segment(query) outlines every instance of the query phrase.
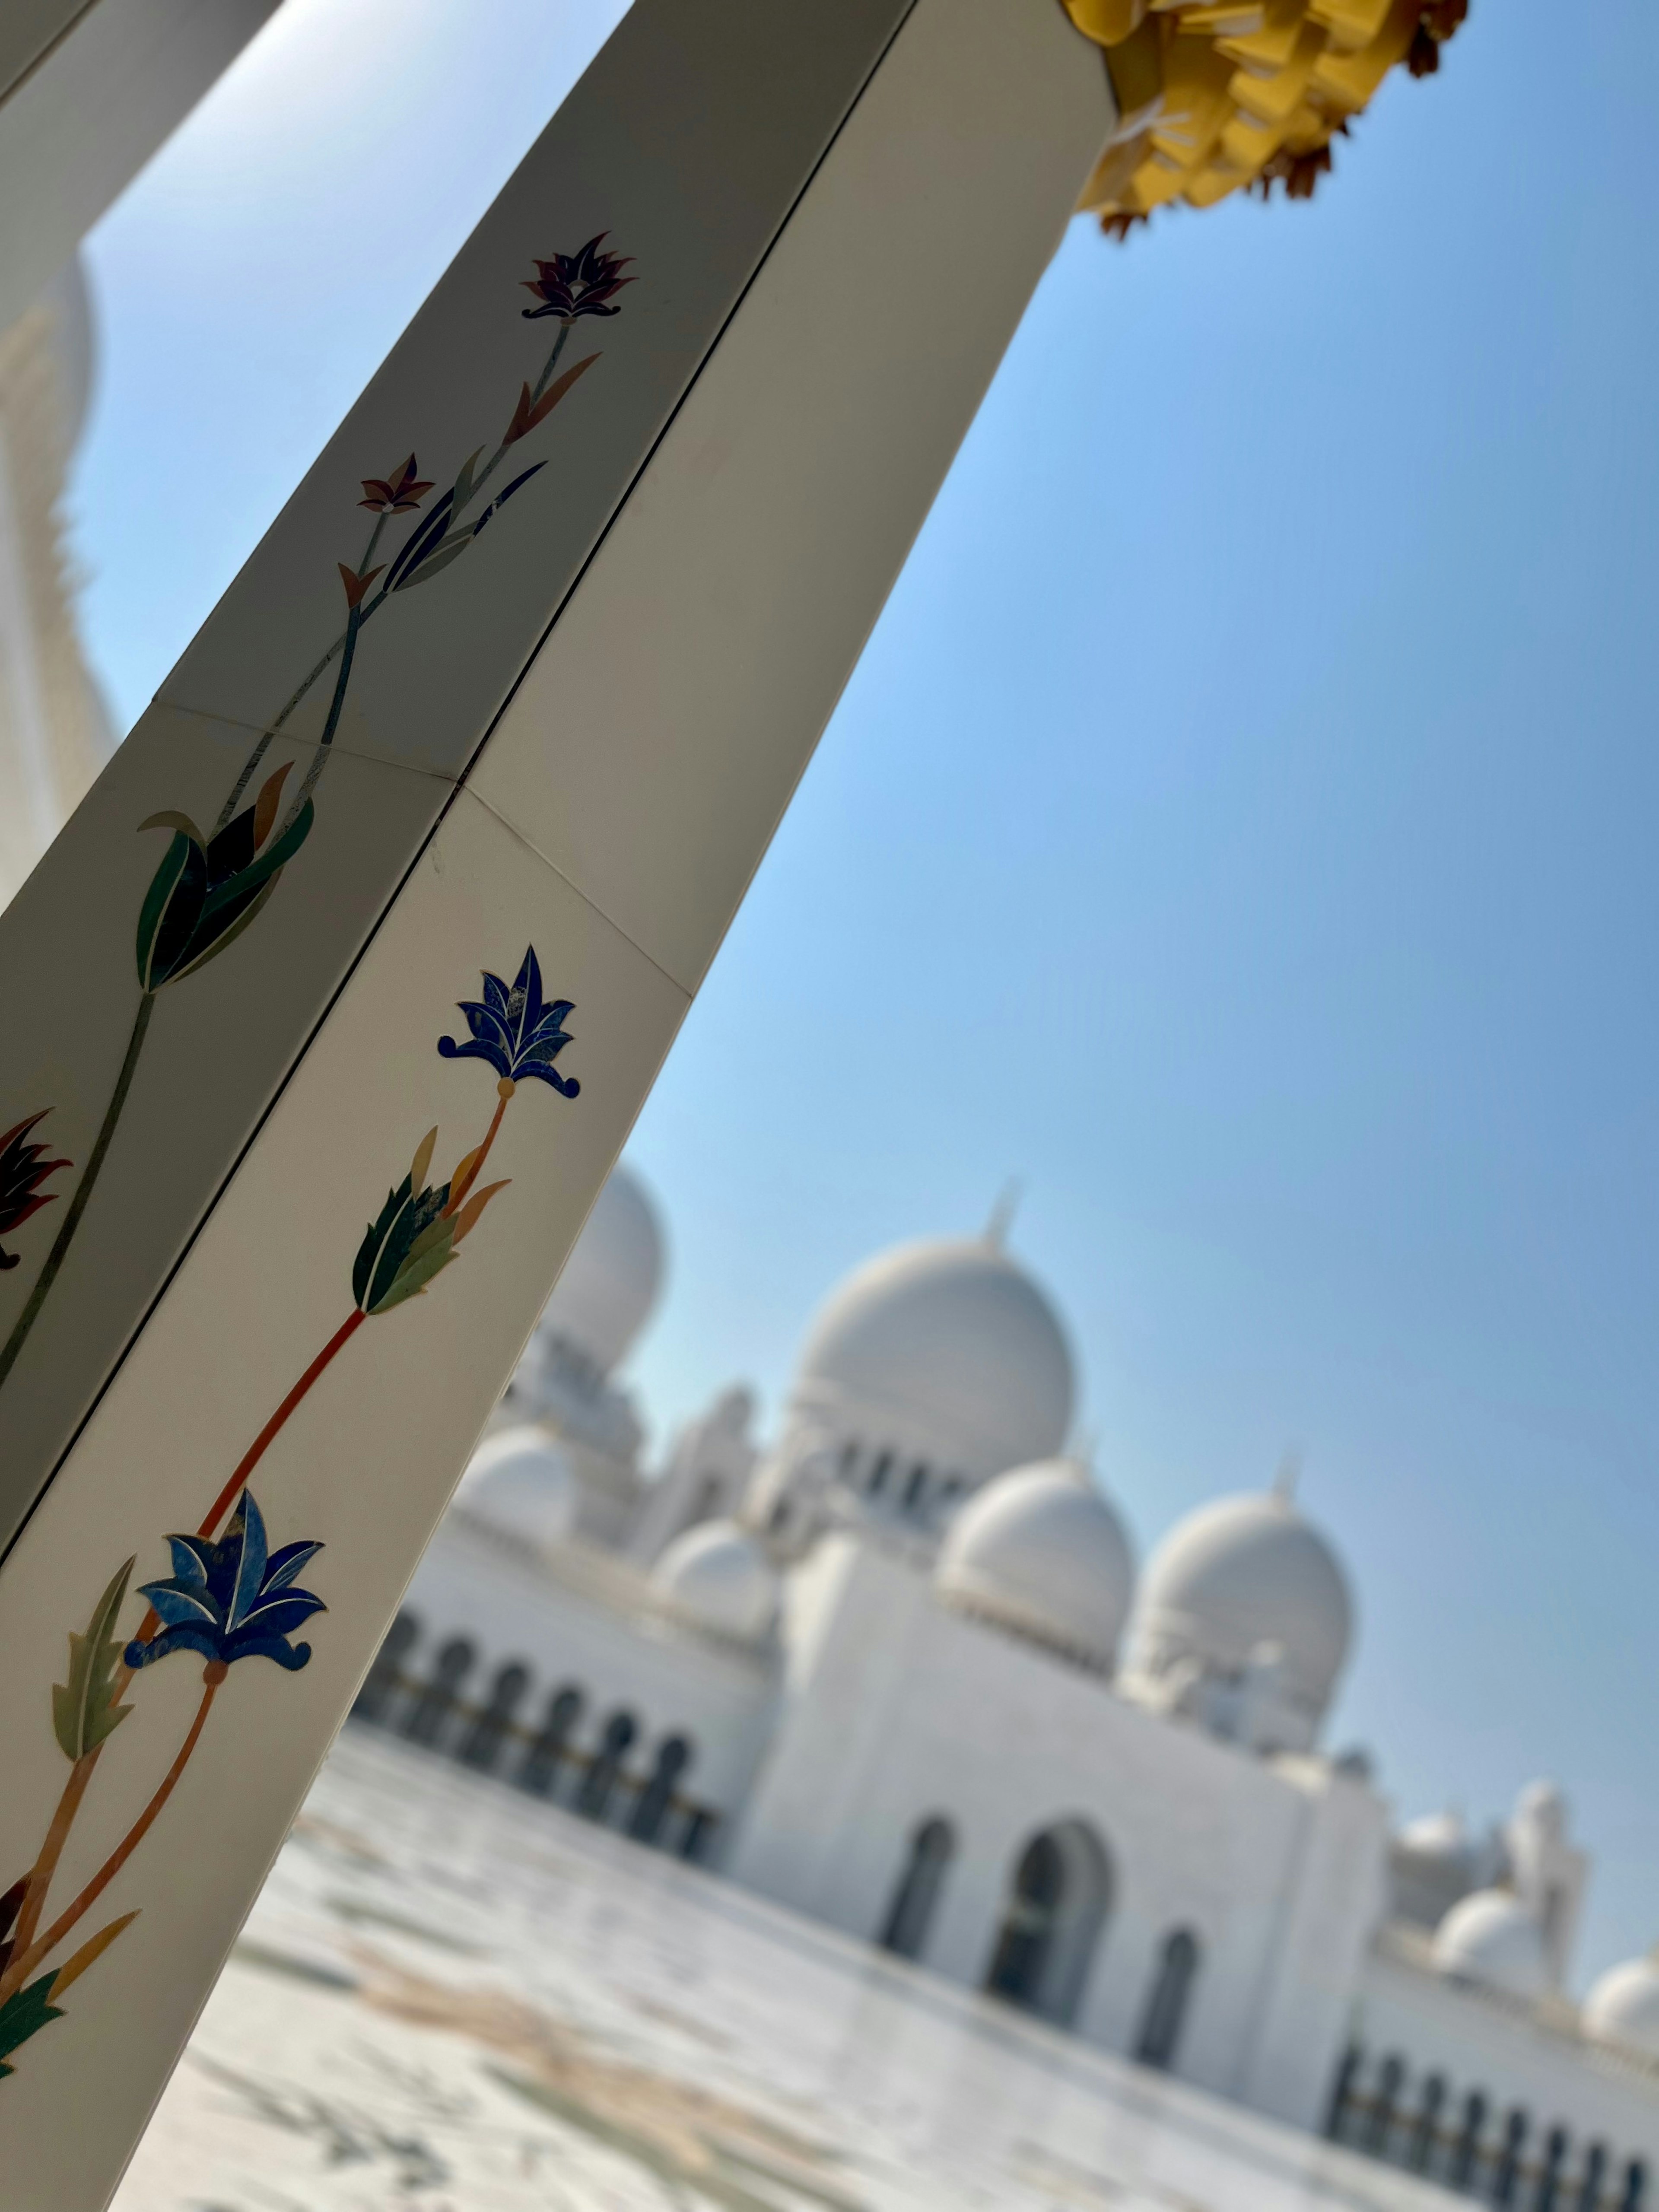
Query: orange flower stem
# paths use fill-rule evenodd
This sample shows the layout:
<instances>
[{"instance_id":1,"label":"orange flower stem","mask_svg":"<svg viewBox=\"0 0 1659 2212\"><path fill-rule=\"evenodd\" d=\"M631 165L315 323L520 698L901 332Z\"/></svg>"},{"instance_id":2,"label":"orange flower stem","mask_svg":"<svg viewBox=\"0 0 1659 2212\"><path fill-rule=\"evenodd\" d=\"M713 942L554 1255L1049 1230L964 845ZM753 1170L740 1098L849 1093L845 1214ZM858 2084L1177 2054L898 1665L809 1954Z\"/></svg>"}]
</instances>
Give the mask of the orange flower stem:
<instances>
[{"instance_id":1,"label":"orange flower stem","mask_svg":"<svg viewBox=\"0 0 1659 2212\"><path fill-rule=\"evenodd\" d=\"M19 1960L26 1955L46 1901L52 1879L102 1748L101 1744L75 1761L34 1865L12 1936L11 1957ZM0 1978L0 2002L10 1993L15 1967Z\"/></svg>"},{"instance_id":2,"label":"orange flower stem","mask_svg":"<svg viewBox=\"0 0 1659 2212\"><path fill-rule=\"evenodd\" d=\"M200 1539L210 1539L262 1456L317 1381L368 1316L361 1308L356 1307L315 1357L256 1437L206 1514L197 1532Z\"/></svg>"},{"instance_id":3,"label":"orange flower stem","mask_svg":"<svg viewBox=\"0 0 1659 2212\"><path fill-rule=\"evenodd\" d=\"M189 1761L200 1738L218 1689L228 1670L223 1662L215 1661L205 1669L204 1694L198 1712L175 1759L149 1802L120 1842L90 1881L34 1944L17 1955L6 1977L6 1984L19 1988L93 1905L119 1872L161 1812Z\"/></svg>"},{"instance_id":4,"label":"orange flower stem","mask_svg":"<svg viewBox=\"0 0 1659 2212\"><path fill-rule=\"evenodd\" d=\"M459 1210L482 1171L501 1126L507 1103L514 1094L516 1085L509 1079L502 1077L498 1083L498 1103L483 1139L469 1170L453 1189L441 1218L447 1218Z\"/></svg>"}]
</instances>

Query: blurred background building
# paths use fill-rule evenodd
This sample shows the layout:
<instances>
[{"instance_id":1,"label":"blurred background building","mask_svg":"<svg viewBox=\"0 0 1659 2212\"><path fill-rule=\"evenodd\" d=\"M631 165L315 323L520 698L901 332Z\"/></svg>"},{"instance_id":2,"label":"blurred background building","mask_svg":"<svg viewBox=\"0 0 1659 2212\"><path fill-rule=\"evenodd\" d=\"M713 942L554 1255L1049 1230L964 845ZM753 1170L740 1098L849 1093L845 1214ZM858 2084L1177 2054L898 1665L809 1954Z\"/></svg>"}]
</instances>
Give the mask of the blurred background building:
<instances>
[{"instance_id":1,"label":"blurred background building","mask_svg":"<svg viewBox=\"0 0 1659 2212\"><path fill-rule=\"evenodd\" d=\"M1659 2148L1659 1966L1636 1959L1601 1977L1581 2006L1568 1993L1589 1865L1553 1783L1528 1784L1507 1817L1477 1832L1450 1811L1395 1825L1366 1751L1326 1747L1323 1723L1354 1640L1351 1572L1296 1498L1291 1469L1264 1492L1218 1498L1175 1524L1138 1571L1123 1521L1074 1441L1075 1365L1068 1327L1002 1233L902 1244L857 1267L810 1323L775 1438L756 1439L750 1395L728 1387L647 1471L644 1419L618 1370L662 1291L666 1241L647 1190L623 1165L600 1200L359 1701L358 1717L662 1849L695 1858L815 1919L1272 2116L1507 2202L1638 2207Z\"/></svg>"},{"instance_id":2,"label":"blurred background building","mask_svg":"<svg viewBox=\"0 0 1659 2212\"><path fill-rule=\"evenodd\" d=\"M273 11L276 0L94 0L90 7L44 0L11 12L0 32L0 905L10 898L91 782L115 741L106 710L82 652L75 620L76 579L62 502L70 461L86 420L96 356L94 321L77 252L81 240Z\"/></svg>"}]
</instances>

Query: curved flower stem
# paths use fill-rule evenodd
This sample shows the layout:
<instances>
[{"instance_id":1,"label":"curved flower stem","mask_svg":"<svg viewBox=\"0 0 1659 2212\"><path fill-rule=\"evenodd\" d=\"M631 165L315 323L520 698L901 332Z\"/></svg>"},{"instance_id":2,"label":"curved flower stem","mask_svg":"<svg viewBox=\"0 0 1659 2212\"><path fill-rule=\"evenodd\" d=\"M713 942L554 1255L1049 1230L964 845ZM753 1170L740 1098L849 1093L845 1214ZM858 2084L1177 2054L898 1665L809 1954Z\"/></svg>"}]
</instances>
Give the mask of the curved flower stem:
<instances>
[{"instance_id":1,"label":"curved flower stem","mask_svg":"<svg viewBox=\"0 0 1659 2212\"><path fill-rule=\"evenodd\" d=\"M355 611L346 627L310 670L254 744L220 811L215 828L221 830L228 824L275 738L336 657L344 653L349 662L356 633L381 607L390 595L390 586L386 585ZM532 393L532 405L544 394L574 325L564 320ZM503 440L473 481L467 505L496 469L508 447ZM383 513L378 519L357 570L367 570L389 516ZM322 770L314 761L312 773L286 819L291 821ZM337 701L343 696L343 685L337 685ZM325 766L325 755L318 757Z\"/></svg>"},{"instance_id":2,"label":"curved flower stem","mask_svg":"<svg viewBox=\"0 0 1659 2212\"><path fill-rule=\"evenodd\" d=\"M228 1670L222 1662L212 1662L205 1672L204 1695L191 1725L172 1765L148 1802L120 1842L90 1881L33 1946L16 1954L0 1986L0 1996L20 1986L94 1904L137 1847L165 1806L197 1747L218 1689Z\"/></svg>"},{"instance_id":3,"label":"curved flower stem","mask_svg":"<svg viewBox=\"0 0 1659 2212\"><path fill-rule=\"evenodd\" d=\"M53 1243L26 1304L0 1352L0 1387L5 1382L59 1273L98 1178L131 1085L155 1003L155 993L146 991L141 997L122 1066L92 1150Z\"/></svg>"},{"instance_id":4,"label":"curved flower stem","mask_svg":"<svg viewBox=\"0 0 1659 2212\"><path fill-rule=\"evenodd\" d=\"M38 1856L30 1872L28 1885L13 1933L11 1954L14 1960L27 1952L44 1906L55 1869L103 1747L101 1743L75 1761ZM0 1999L8 1992L10 1975L0 1978Z\"/></svg>"},{"instance_id":5,"label":"curved flower stem","mask_svg":"<svg viewBox=\"0 0 1659 2212\"><path fill-rule=\"evenodd\" d=\"M356 1308L303 1372L261 1430L204 1516L197 1533L204 1540L211 1538L218 1524L244 1486L256 1464L321 1375L368 1316L361 1308Z\"/></svg>"},{"instance_id":6,"label":"curved flower stem","mask_svg":"<svg viewBox=\"0 0 1659 2212\"><path fill-rule=\"evenodd\" d=\"M342 649L355 644L355 632L386 597L384 589L366 608L352 610L346 627L306 676L252 750L216 819L216 831L227 827L274 738ZM360 574L368 569L388 518L383 511L377 518L357 569ZM343 691L338 690L332 720L337 721L338 701Z\"/></svg>"},{"instance_id":7,"label":"curved flower stem","mask_svg":"<svg viewBox=\"0 0 1659 2212\"><path fill-rule=\"evenodd\" d=\"M12 1941L13 1960L27 1953L64 1844L104 1747L100 1744L74 1764L33 1868ZM210 1540L263 1455L324 1371L368 1316L356 1308L301 1376L256 1437L199 1524L198 1535ZM147 1613L133 1640L147 1643L160 1621L152 1607ZM124 1665L117 1670L112 1686L112 1698L118 1701L134 1672ZM17 1970L15 1964L0 1980L0 2002L8 1994Z\"/></svg>"},{"instance_id":8,"label":"curved flower stem","mask_svg":"<svg viewBox=\"0 0 1659 2212\"><path fill-rule=\"evenodd\" d=\"M544 394L573 326L568 319L561 324L558 336L531 394L532 406ZM490 459L473 479L468 504L492 475L508 448L508 441L504 439L499 443Z\"/></svg>"},{"instance_id":9,"label":"curved flower stem","mask_svg":"<svg viewBox=\"0 0 1659 2212\"><path fill-rule=\"evenodd\" d=\"M447 1218L459 1208L482 1171L500 1128L508 1103L514 1094L516 1085L509 1079L502 1077L498 1083L498 1103L483 1139L471 1166L455 1185L440 1218Z\"/></svg>"}]
</instances>

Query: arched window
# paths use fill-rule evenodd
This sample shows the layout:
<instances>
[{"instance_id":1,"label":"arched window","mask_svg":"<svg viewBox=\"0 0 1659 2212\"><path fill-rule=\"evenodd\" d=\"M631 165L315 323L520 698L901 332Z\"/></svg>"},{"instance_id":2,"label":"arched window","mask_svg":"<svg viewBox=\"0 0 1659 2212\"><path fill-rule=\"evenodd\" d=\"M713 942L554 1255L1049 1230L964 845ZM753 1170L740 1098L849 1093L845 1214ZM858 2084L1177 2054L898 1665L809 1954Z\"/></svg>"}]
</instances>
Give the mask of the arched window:
<instances>
[{"instance_id":1,"label":"arched window","mask_svg":"<svg viewBox=\"0 0 1659 2212\"><path fill-rule=\"evenodd\" d=\"M469 1729L463 1734L457 1754L462 1762L482 1771L490 1771L496 1763L517 1708L530 1684L530 1671L522 1662L508 1662L496 1671L487 1706L477 1715Z\"/></svg>"},{"instance_id":2,"label":"arched window","mask_svg":"<svg viewBox=\"0 0 1659 2212\"><path fill-rule=\"evenodd\" d=\"M521 1787L537 1795L549 1796L554 1793L560 1766L568 1749L569 1741L585 1704L581 1691L568 1684L553 1693L539 1730L527 1749L516 1778Z\"/></svg>"},{"instance_id":3,"label":"arched window","mask_svg":"<svg viewBox=\"0 0 1659 2212\"><path fill-rule=\"evenodd\" d=\"M1644 2161L1638 2158L1630 2160L1626 2169L1624 2189L1620 2202L1620 2212L1643 2212L1645 2197L1646 2166Z\"/></svg>"},{"instance_id":4,"label":"arched window","mask_svg":"<svg viewBox=\"0 0 1659 2212\"><path fill-rule=\"evenodd\" d=\"M1607 2146L1598 2142L1589 2147L1575 2212L1601 2212L1601 2197L1607 2160Z\"/></svg>"},{"instance_id":5,"label":"arched window","mask_svg":"<svg viewBox=\"0 0 1659 2212\"><path fill-rule=\"evenodd\" d=\"M416 1698L404 1722L403 1733L411 1741L429 1747L437 1746L459 1702L461 1683L472 1667L477 1655L472 1643L463 1636L449 1638L438 1650L430 1678Z\"/></svg>"},{"instance_id":6,"label":"arched window","mask_svg":"<svg viewBox=\"0 0 1659 2212\"><path fill-rule=\"evenodd\" d=\"M1498 2205L1512 2205L1515 2201L1523 2148L1529 2125L1528 2116L1523 2107L1512 2108L1505 2122L1502 2148L1498 2157L1492 2201Z\"/></svg>"},{"instance_id":7,"label":"arched window","mask_svg":"<svg viewBox=\"0 0 1659 2212\"><path fill-rule=\"evenodd\" d=\"M634 1717L625 1711L617 1711L605 1723L599 1748L581 1783L575 1802L578 1810L591 1819L603 1820L622 1769L623 1760L638 1732Z\"/></svg>"},{"instance_id":8,"label":"arched window","mask_svg":"<svg viewBox=\"0 0 1659 2212\"><path fill-rule=\"evenodd\" d=\"M880 1494L884 1489L893 1462L893 1454L888 1450L883 1450L877 1457L873 1463L867 1484L868 1493L872 1496Z\"/></svg>"},{"instance_id":9,"label":"arched window","mask_svg":"<svg viewBox=\"0 0 1659 2212\"><path fill-rule=\"evenodd\" d=\"M1064 2026L1076 2017L1096 1946L1111 1903L1111 1870L1104 1847L1086 1824L1075 1819L1060 1822L1032 1838L1016 1863L985 1983L987 1990Z\"/></svg>"},{"instance_id":10,"label":"arched window","mask_svg":"<svg viewBox=\"0 0 1659 2212\"><path fill-rule=\"evenodd\" d=\"M1546 2140L1545 2161L1535 2200L1535 2212L1558 2212L1562 2172L1568 2148L1568 2134L1563 2127L1557 2125L1551 2130Z\"/></svg>"},{"instance_id":11,"label":"arched window","mask_svg":"<svg viewBox=\"0 0 1659 2212\"><path fill-rule=\"evenodd\" d=\"M903 1510L914 1513L919 1507L927 1486L929 1471L927 1464L919 1462L914 1464L907 1479L902 1496Z\"/></svg>"},{"instance_id":12,"label":"arched window","mask_svg":"<svg viewBox=\"0 0 1659 2212\"><path fill-rule=\"evenodd\" d=\"M1421 2101L1408 2152L1408 2163L1413 2170L1423 2172L1428 2172L1437 2141L1439 2117L1446 2095L1445 2078L1438 2073L1431 2073L1424 2082Z\"/></svg>"},{"instance_id":13,"label":"arched window","mask_svg":"<svg viewBox=\"0 0 1659 2212\"><path fill-rule=\"evenodd\" d=\"M860 1455L860 1446L856 1439L849 1439L842 1443L838 1457L838 1471L842 1480L851 1482L855 1472Z\"/></svg>"},{"instance_id":14,"label":"arched window","mask_svg":"<svg viewBox=\"0 0 1659 2212\"><path fill-rule=\"evenodd\" d=\"M665 1738L659 1748L652 1774L639 1794L629 1825L629 1833L642 1843L653 1844L658 1841L678 1788L692 1759L694 1748L684 1736L675 1735Z\"/></svg>"},{"instance_id":15,"label":"arched window","mask_svg":"<svg viewBox=\"0 0 1659 2212\"><path fill-rule=\"evenodd\" d=\"M1405 2074L1404 2062L1395 2054L1384 2059L1372 2100L1364 2147L1374 2155L1386 2159Z\"/></svg>"},{"instance_id":16,"label":"arched window","mask_svg":"<svg viewBox=\"0 0 1659 2212\"><path fill-rule=\"evenodd\" d=\"M1178 1929L1169 1934L1161 1948L1157 1971L1145 2010L1136 2051L1137 2057L1146 2065L1166 2069L1172 2066L1200 1954L1196 1937L1187 1929Z\"/></svg>"},{"instance_id":17,"label":"arched window","mask_svg":"<svg viewBox=\"0 0 1659 2212\"><path fill-rule=\"evenodd\" d=\"M878 1941L888 1950L909 1960L921 1958L949 1864L955 1850L955 1833L949 1820L934 1816L919 1824L910 1837L906 1860L890 1899Z\"/></svg>"},{"instance_id":18,"label":"arched window","mask_svg":"<svg viewBox=\"0 0 1659 2212\"><path fill-rule=\"evenodd\" d=\"M1346 2140L1350 2111L1352 2103L1357 2077L1363 2062L1363 2050L1358 2045L1351 2043L1345 2050L1335 2075L1328 2106L1325 2132L1328 2139L1340 2143Z\"/></svg>"},{"instance_id":19,"label":"arched window","mask_svg":"<svg viewBox=\"0 0 1659 2212\"><path fill-rule=\"evenodd\" d=\"M353 1718L384 1725L403 1680L403 1668L421 1633L420 1622L414 1613L400 1611L388 1628L350 1711Z\"/></svg>"},{"instance_id":20,"label":"arched window","mask_svg":"<svg viewBox=\"0 0 1659 2212\"><path fill-rule=\"evenodd\" d=\"M1486 2096L1479 2089L1471 2091L1464 2100L1462 2122L1447 2178L1453 2189L1463 2190L1471 2186L1480 2153L1480 2139L1489 2109Z\"/></svg>"}]
</instances>

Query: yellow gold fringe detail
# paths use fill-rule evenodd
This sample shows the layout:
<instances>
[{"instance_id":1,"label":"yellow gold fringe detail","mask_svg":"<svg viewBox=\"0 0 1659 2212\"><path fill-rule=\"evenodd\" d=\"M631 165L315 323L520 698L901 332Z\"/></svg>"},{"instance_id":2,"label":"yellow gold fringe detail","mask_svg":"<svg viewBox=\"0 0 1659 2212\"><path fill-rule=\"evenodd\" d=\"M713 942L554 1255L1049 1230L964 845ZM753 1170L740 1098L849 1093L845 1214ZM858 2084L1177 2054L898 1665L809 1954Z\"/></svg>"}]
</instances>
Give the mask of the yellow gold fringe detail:
<instances>
[{"instance_id":1,"label":"yellow gold fringe detail","mask_svg":"<svg viewBox=\"0 0 1659 2212\"><path fill-rule=\"evenodd\" d=\"M1265 198L1278 182L1291 198L1307 198L1331 164L1330 141L1367 105L1390 70L1403 63L1415 76L1434 72L1440 48L1464 20L1468 0L1061 0L1076 27L1103 49L1118 111L1119 122L1079 203L1117 236L1174 199L1205 208L1240 190L1257 189Z\"/></svg>"}]
</instances>

